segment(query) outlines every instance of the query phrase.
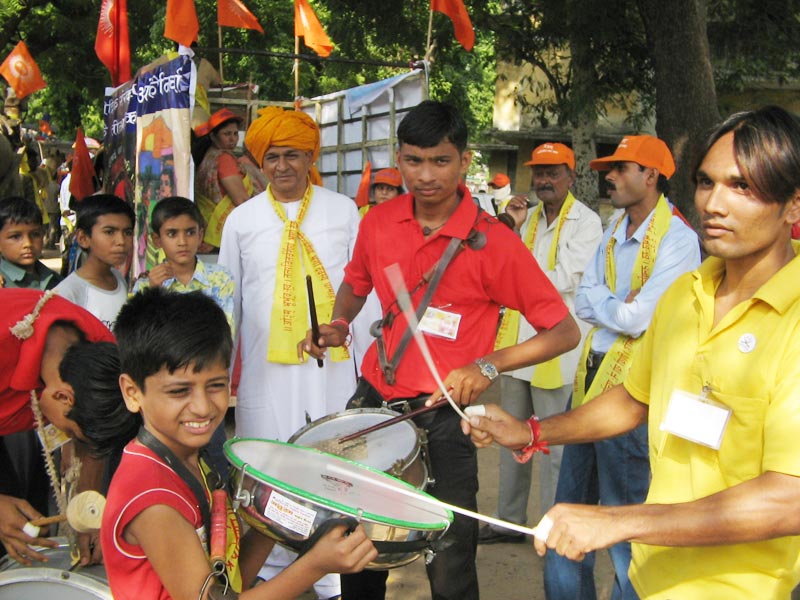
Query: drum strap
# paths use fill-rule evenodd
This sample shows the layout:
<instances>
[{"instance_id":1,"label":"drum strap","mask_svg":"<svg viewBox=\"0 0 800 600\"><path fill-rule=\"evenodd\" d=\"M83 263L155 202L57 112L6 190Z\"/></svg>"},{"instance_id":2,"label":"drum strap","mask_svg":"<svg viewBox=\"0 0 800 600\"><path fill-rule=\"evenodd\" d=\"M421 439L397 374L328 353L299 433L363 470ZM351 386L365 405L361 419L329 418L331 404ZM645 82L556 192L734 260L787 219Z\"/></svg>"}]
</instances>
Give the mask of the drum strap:
<instances>
[{"instance_id":1,"label":"drum strap","mask_svg":"<svg viewBox=\"0 0 800 600\"><path fill-rule=\"evenodd\" d=\"M137 435L138 441L155 453L160 458L183 480L193 493L201 513L207 536L210 540L211 532L211 524L210 507L206 491L201 483L186 467L171 450L142 426Z\"/></svg>"},{"instance_id":2,"label":"drum strap","mask_svg":"<svg viewBox=\"0 0 800 600\"><path fill-rule=\"evenodd\" d=\"M431 301L434 293L447 267L452 260L465 245L474 250L481 250L486 244L486 236L475 228L483 212L479 207L473 227L465 240L455 237L451 239L443 254L437 262L422 278L410 295L427 282L428 286L415 312L417 321L421 320ZM388 359L382 333L383 327L391 324L395 316L390 307L385 316L370 327L370 334L375 337L379 362L381 369L388 384L393 385L396 380L395 376L396 370L410 342L414 332L408 324L391 359Z\"/></svg>"}]
</instances>

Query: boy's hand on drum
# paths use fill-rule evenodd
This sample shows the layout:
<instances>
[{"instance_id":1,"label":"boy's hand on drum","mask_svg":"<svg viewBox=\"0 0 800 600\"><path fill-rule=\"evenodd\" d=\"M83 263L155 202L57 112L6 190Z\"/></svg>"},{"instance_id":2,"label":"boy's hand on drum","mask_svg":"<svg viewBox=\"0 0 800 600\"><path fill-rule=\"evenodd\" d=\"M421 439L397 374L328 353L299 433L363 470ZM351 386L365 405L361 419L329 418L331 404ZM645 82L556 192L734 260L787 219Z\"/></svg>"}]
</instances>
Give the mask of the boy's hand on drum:
<instances>
[{"instance_id":1,"label":"boy's hand on drum","mask_svg":"<svg viewBox=\"0 0 800 600\"><path fill-rule=\"evenodd\" d=\"M349 334L349 328L342 324L319 324L319 338L314 341L311 328L308 330L305 338L298 343L297 348L297 353L300 360L305 361L305 353L316 359L325 359L325 348L332 347L340 347L346 345Z\"/></svg>"},{"instance_id":2,"label":"boy's hand on drum","mask_svg":"<svg viewBox=\"0 0 800 600\"><path fill-rule=\"evenodd\" d=\"M93 531L86 533L79 533L77 536L77 542L80 555L80 562L81 566L86 566L92 564L102 564L102 552L99 531Z\"/></svg>"},{"instance_id":3,"label":"boy's hand on drum","mask_svg":"<svg viewBox=\"0 0 800 600\"><path fill-rule=\"evenodd\" d=\"M27 501L7 495L0 495L0 540L11 558L22 564L30 565L32 560L47 561L46 556L32 549L30 545L36 545L54 548L58 545L54 540L33 537L22 531L28 521L43 517Z\"/></svg>"},{"instance_id":4,"label":"boy's hand on drum","mask_svg":"<svg viewBox=\"0 0 800 600\"><path fill-rule=\"evenodd\" d=\"M364 528L360 525L348 535L346 525L342 525L333 528L319 539L313 547L306 555L313 563L309 566L319 570L321 574L334 573L353 573L362 571L366 565L377 557L378 553L371 541L367 536Z\"/></svg>"}]
</instances>

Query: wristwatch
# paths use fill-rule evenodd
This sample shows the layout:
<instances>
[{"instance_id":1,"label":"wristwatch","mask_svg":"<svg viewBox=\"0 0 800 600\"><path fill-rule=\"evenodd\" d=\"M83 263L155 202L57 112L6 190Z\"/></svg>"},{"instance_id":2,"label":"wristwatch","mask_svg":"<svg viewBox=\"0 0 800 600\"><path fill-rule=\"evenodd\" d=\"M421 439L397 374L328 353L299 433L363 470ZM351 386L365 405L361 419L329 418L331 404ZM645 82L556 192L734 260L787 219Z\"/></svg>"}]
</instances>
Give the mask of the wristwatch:
<instances>
[{"instance_id":1,"label":"wristwatch","mask_svg":"<svg viewBox=\"0 0 800 600\"><path fill-rule=\"evenodd\" d=\"M476 365L479 366L481 374L486 377L491 381L492 381L498 377L499 373L495 365L488 361L484 358L478 358L475 362Z\"/></svg>"}]
</instances>

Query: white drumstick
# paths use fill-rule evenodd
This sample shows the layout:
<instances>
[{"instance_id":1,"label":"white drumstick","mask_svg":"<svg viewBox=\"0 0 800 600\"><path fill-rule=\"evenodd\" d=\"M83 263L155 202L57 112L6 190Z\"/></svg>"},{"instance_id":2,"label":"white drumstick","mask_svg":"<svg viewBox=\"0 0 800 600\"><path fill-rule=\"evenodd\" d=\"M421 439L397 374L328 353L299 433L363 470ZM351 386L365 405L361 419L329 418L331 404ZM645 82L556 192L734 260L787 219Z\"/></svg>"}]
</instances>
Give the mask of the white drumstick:
<instances>
[{"instance_id":1,"label":"white drumstick","mask_svg":"<svg viewBox=\"0 0 800 600\"><path fill-rule=\"evenodd\" d=\"M395 294L398 306L404 314L425 362L427 366L443 395L458 415L463 419L469 421L468 417L453 400L440 377L435 365L424 337L418 329L419 324L412 306L411 300L406 287L398 264L394 263L384 269L387 279Z\"/></svg>"},{"instance_id":2,"label":"white drumstick","mask_svg":"<svg viewBox=\"0 0 800 600\"><path fill-rule=\"evenodd\" d=\"M411 498L420 502L467 516L506 529L532 536L542 541L546 541L553 526L552 520L546 514L534 529L484 515L458 506L449 504L427 495L422 494L415 490L397 485L393 485L373 477L366 476L337 464L329 464L325 466L329 471L368 483Z\"/></svg>"}]
</instances>

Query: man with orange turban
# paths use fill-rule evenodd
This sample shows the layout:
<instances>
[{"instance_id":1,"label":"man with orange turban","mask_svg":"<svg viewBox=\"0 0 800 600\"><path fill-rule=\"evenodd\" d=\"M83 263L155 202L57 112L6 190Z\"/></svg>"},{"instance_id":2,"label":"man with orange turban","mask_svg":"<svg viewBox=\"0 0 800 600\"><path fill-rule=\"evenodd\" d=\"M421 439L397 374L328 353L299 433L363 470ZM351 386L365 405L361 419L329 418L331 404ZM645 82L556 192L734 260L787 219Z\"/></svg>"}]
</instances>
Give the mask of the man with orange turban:
<instances>
[{"instance_id":1,"label":"man with orange turban","mask_svg":"<svg viewBox=\"0 0 800 600\"><path fill-rule=\"evenodd\" d=\"M321 369L315 361L303 361L297 357L296 344L310 327L306 275L311 276L318 322L329 322L335 298L358 231L359 217L355 203L350 198L318 186L321 180L313 164L319 155L320 141L319 128L307 114L270 107L261 110L245 135L245 145L270 182L266 191L234 209L226 221L218 261L232 272L236 285L234 308L236 330L241 342L242 368L236 407L236 435L285 441L310 420L343 410L356 385L354 364L347 348L330 351ZM329 575L315 586L321 598L339 595L338 575ZM291 560L284 549L282 558L274 552L260 575L267 579L278 573L271 565L286 566Z\"/></svg>"}]
</instances>

